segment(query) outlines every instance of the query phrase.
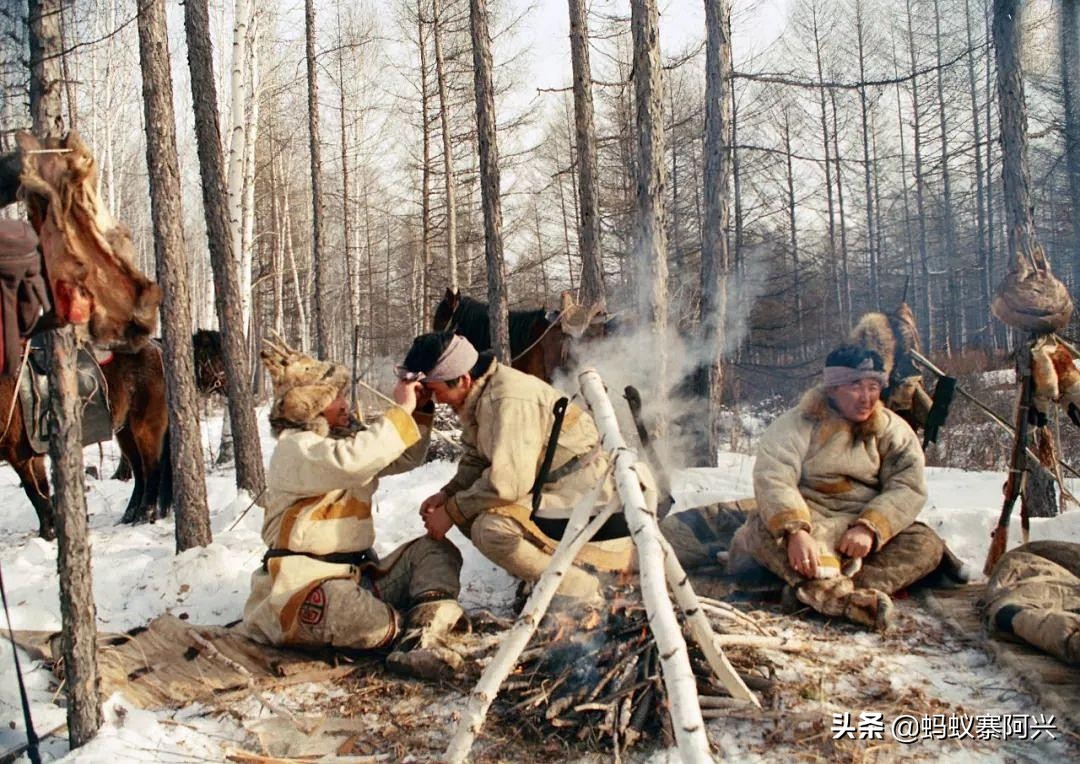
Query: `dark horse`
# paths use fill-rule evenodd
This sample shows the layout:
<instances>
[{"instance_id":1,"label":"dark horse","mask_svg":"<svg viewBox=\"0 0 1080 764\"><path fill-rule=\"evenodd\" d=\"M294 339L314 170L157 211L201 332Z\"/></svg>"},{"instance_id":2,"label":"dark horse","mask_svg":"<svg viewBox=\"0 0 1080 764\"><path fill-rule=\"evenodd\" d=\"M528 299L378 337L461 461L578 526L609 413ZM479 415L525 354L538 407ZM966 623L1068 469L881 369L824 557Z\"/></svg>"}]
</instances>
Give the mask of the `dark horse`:
<instances>
[{"instance_id":1,"label":"dark horse","mask_svg":"<svg viewBox=\"0 0 1080 764\"><path fill-rule=\"evenodd\" d=\"M134 487L122 522L156 518L158 510L165 515L172 504L172 485L168 438L168 420L162 352L156 342L150 342L134 353L116 353L101 367L106 383L113 430L124 457L131 463L134 479ZM18 399L18 378L8 377L0 379L0 425L6 424L6 429L0 430L0 457L11 464L38 516L40 536L45 539L55 538L49 486L44 465L44 457L33 452L26 432L22 408Z\"/></svg>"},{"instance_id":2,"label":"dark horse","mask_svg":"<svg viewBox=\"0 0 1080 764\"><path fill-rule=\"evenodd\" d=\"M550 318L544 308L524 311L510 311L510 340L511 364L514 368L550 382L554 373L566 360L567 338L556 318ZM434 331L450 330L465 337L480 351L491 349L490 324L488 305L449 288L434 311L433 326Z\"/></svg>"}]
</instances>

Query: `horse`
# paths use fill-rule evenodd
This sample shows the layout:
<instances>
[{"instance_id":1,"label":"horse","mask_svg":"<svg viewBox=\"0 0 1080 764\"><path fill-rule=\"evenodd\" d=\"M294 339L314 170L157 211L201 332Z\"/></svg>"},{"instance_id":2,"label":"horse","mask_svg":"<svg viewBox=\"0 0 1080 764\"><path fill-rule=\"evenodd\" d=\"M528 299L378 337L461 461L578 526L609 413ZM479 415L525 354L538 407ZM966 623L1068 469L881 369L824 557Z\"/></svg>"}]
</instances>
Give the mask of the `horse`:
<instances>
[{"instance_id":1,"label":"horse","mask_svg":"<svg viewBox=\"0 0 1080 764\"><path fill-rule=\"evenodd\" d=\"M132 466L134 486L121 522L129 523L166 514L172 503L172 478L169 454L168 418L162 350L156 342L151 341L134 353L113 353L111 359L101 365L106 385L113 430L124 456ZM0 378L0 412L5 417L6 425L0 433L0 457L13 467L38 516L40 537L49 540L55 537L49 486L44 465L44 455L34 454L26 431L22 408L18 399L18 377Z\"/></svg>"},{"instance_id":2,"label":"horse","mask_svg":"<svg viewBox=\"0 0 1080 764\"><path fill-rule=\"evenodd\" d=\"M569 336L564 332L557 315L550 315L543 309L509 311L511 364L514 368L550 382L556 370L566 363ZM449 287L435 309L432 327L434 331L451 330L467 339L480 351L490 350L491 346L489 308L488 304L463 295Z\"/></svg>"}]
</instances>

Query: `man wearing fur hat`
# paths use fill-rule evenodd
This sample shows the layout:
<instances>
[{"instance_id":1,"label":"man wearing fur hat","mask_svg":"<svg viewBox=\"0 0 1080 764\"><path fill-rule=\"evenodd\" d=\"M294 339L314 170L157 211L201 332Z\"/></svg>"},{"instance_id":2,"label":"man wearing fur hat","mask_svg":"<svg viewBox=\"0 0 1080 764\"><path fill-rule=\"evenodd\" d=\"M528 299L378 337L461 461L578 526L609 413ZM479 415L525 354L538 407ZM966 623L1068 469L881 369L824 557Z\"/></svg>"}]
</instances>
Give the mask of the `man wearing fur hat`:
<instances>
[{"instance_id":1,"label":"man wearing fur hat","mask_svg":"<svg viewBox=\"0 0 1080 764\"><path fill-rule=\"evenodd\" d=\"M596 426L588 413L572 403L566 409L546 481L537 479L553 429L554 405L563 395L544 381L498 362L490 352L479 353L465 338L445 332L417 336L398 372L401 377L420 380L439 402L452 406L461 423L464 452L455 475L440 491L424 500L420 510L430 536L440 540L455 524L487 558L524 582L536 582L546 569L573 507L597 485L601 485L597 506L618 500ZM569 599L597 604L601 593L596 571L614 572L627 569L633 549L620 513L579 553L574 566L563 577L557 593ZM642 464L638 470L648 497L656 501L651 476ZM533 512L535 490L540 490L539 502Z\"/></svg>"},{"instance_id":2,"label":"man wearing fur hat","mask_svg":"<svg viewBox=\"0 0 1080 764\"><path fill-rule=\"evenodd\" d=\"M756 506L731 542L729 569L737 573L758 563L785 581L797 600L828 616L843 616L870 628L887 629L893 605L889 595L927 576L938 567L945 552L944 542L928 527L915 521L926 500L923 452L911 427L878 400L886 380L879 354L858 346L844 345L830 353L826 360L823 384L806 393L798 406L777 418L764 433L759 444L753 476ZM701 549L707 540L691 537L688 529L709 526L708 510L693 510L667 518L662 527L685 566L701 563Z\"/></svg>"},{"instance_id":3,"label":"man wearing fur hat","mask_svg":"<svg viewBox=\"0 0 1080 764\"><path fill-rule=\"evenodd\" d=\"M343 394L349 377L343 366L312 359L279 343L267 342L261 355L275 386L270 419L277 443L270 460L262 536L269 548L260 567L252 576L252 591L244 610L244 627L251 638L268 644L363 649L396 648L387 660L391 667L422 675L442 674L461 666L461 658L440 642L463 614L457 601L461 555L451 542L424 537L408 542L380 561L374 555L373 497L380 476L405 471L421 464L429 442L433 406L418 383L399 382L392 393L397 404L365 427L349 415Z\"/></svg>"}]
</instances>

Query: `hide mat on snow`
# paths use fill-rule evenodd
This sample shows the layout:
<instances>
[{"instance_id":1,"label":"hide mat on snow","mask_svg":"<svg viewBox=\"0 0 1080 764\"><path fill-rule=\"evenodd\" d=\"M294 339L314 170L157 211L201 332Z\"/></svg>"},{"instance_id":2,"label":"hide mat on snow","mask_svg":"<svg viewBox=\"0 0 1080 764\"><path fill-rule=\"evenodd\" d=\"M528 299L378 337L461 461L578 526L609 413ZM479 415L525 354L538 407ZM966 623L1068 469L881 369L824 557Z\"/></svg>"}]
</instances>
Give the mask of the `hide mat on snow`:
<instances>
[{"instance_id":1,"label":"hide mat on snow","mask_svg":"<svg viewBox=\"0 0 1080 764\"><path fill-rule=\"evenodd\" d=\"M265 646L251 641L227 627L192 625L172 615L164 615L127 633L99 633L97 640L101 697L106 698L118 690L134 705L146 709L186 706L195 702L224 701L262 689L277 688L298 683L331 681L346 676L362 665L354 662L337 665L314 654ZM60 633L47 631L15 631L15 642L33 658L53 665L55 671L60 657Z\"/></svg>"}]
</instances>

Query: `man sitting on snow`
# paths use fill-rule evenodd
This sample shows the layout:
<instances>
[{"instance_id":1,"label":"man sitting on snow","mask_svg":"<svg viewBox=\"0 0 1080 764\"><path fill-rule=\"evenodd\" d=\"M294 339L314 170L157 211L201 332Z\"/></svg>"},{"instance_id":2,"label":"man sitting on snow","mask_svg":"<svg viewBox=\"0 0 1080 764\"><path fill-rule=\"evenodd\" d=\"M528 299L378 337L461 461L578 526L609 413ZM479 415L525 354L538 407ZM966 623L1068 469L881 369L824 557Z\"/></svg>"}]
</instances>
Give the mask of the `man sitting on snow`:
<instances>
[{"instance_id":1,"label":"man sitting on snow","mask_svg":"<svg viewBox=\"0 0 1080 764\"><path fill-rule=\"evenodd\" d=\"M844 345L831 352L826 359L823 384L806 393L798 406L777 418L764 433L759 444L753 475L756 507L732 538L729 562L731 572L742 572L758 563L784 580L797 600L828 616L841 616L868 627L887 629L893 607L889 595L927 576L939 566L946 551L944 543L929 527L915 521L927 498L923 452L911 427L878 400L886 380L880 355L858 346ZM704 563L703 551L713 542L709 528L720 528L733 507L723 505L670 515L661 526L686 568Z\"/></svg>"},{"instance_id":2,"label":"man sitting on snow","mask_svg":"<svg viewBox=\"0 0 1080 764\"><path fill-rule=\"evenodd\" d=\"M429 443L433 406L418 383L400 382L392 392L397 405L365 427L350 417L343 393L349 377L343 366L316 360L280 344L266 342L261 357L272 378L275 396L269 419L278 442L270 459L262 535L269 549L252 577L252 591L245 608L243 625L248 636L257 641L276 645L374 649L395 646L387 661L392 668L420 675L440 675L459 668L463 660L440 642L463 614L457 600L462 556L450 541L421 537L403 545L379 561L372 548L376 536L370 511L379 476L405 471L421 464Z\"/></svg>"},{"instance_id":3,"label":"man sitting on snow","mask_svg":"<svg viewBox=\"0 0 1080 764\"><path fill-rule=\"evenodd\" d=\"M545 571L574 506L602 483L596 506L618 499L597 429L590 415L574 404L567 405L547 479L538 478L554 425L554 405L563 395L544 381L497 362L491 352L479 353L466 338L449 333L432 333L416 337L398 373L401 377L420 380L438 402L452 406L461 423L464 452L453 479L421 504L421 513L430 536L440 540L454 524L493 562L525 582L535 582ZM593 541L586 544L560 583L558 593L566 598L598 604L601 595L599 579L590 571L622 571L630 565L632 546L621 512L602 527ZM641 464L639 471L647 497L656 502L651 474ZM532 510L535 491L541 491L536 511Z\"/></svg>"}]
</instances>

